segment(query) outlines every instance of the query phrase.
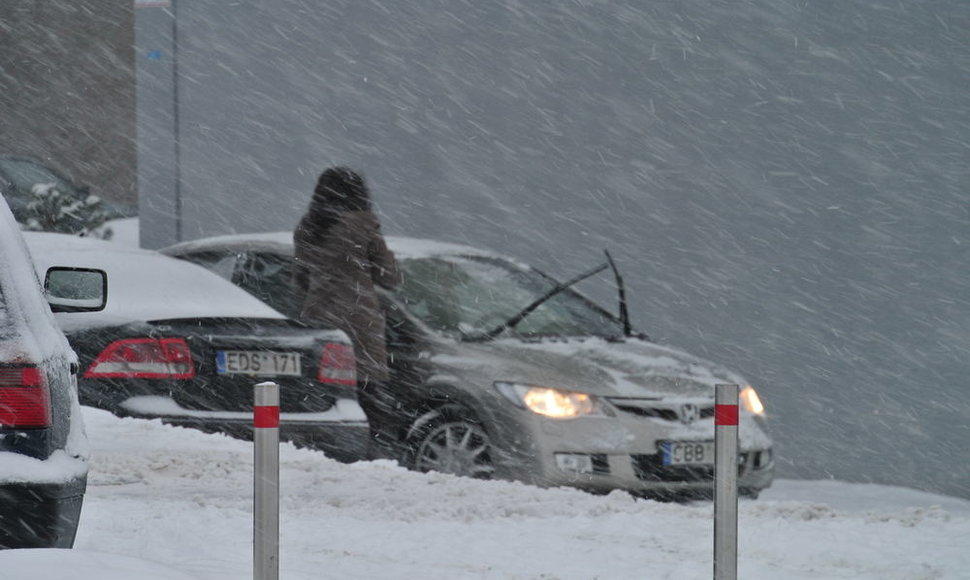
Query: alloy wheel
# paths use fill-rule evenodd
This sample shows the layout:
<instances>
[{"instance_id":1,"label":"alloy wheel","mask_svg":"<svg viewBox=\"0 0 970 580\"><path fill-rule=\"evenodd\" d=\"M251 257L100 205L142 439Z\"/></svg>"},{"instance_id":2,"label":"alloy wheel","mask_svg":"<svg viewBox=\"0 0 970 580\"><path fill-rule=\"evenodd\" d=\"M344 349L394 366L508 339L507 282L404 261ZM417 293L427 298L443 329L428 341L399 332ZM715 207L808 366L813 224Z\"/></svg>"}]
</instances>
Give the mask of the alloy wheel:
<instances>
[{"instance_id":1,"label":"alloy wheel","mask_svg":"<svg viewBox=\"0 0 970 580\"><path fill-rule=\"evenodd\" d=\"M433 471L481 479L490 479L493 471L490 453L490 442L487 434L478 424L463 420L439 424L428 430L427 434L421 439L415 454L415 469L422 472Z\"/></svg>"}]
</instances>

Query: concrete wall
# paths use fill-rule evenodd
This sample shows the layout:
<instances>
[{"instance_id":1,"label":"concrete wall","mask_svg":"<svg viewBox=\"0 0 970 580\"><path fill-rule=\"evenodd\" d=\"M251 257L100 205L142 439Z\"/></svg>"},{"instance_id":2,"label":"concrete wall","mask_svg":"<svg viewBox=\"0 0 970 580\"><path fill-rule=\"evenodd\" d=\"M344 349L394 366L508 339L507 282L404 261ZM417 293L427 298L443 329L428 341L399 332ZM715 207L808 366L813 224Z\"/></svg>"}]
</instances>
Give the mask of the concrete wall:
<instances>
[{"instance_id":1,"label":"concrete wall","mask_svg":"<svg viewBox=\"0 0 970 580\"><path fill-rule=\"evenodd\" d=\"M135 185L135 105L133 55L133 17L131 0L3 0L0 4L0 153L22 155L40 159L80 184L90 185L93 192L107 199L134 203L137 197Z\"/></svg>"}]
</instances>

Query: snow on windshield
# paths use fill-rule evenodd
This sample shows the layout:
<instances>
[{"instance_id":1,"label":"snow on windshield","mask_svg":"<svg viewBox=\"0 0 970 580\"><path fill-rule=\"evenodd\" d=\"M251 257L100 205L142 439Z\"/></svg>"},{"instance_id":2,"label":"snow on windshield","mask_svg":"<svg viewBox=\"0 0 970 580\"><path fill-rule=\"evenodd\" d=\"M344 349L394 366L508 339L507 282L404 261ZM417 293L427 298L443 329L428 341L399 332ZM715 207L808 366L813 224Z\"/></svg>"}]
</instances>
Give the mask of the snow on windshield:
<instances>
[{"instance_id":1,"label":"snow on windshield","mask_svg":"<svg viewBox=\"0 0 970 580\"><path fill-rule=\"evenodd\" d=\"M453 335L483 333L499 327L552 288L555 282L533 271L497 257L444 255L437 256L406 254L401 263L403 282L394 292L407 306L409 311L435 330ZM621 335L621 330L616 322L568 289L550 298L508 332L522 336L580 336L591 335L610 336Z\"/></svg>"}]
</instances>

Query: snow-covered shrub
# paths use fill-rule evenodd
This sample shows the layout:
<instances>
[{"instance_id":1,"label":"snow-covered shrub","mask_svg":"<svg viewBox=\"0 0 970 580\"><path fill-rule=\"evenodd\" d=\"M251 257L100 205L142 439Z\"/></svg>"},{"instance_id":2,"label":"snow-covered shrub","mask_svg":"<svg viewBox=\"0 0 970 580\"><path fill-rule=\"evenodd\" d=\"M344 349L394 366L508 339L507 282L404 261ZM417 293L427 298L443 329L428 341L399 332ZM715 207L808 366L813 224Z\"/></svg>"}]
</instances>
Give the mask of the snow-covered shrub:
<instances>
[{"instance_id":1,"label":"snow-covered shrub","mask_svg":"<svg viewBox=\"0 0 970 580\"><path fill-rule=\"evenodd\" d=\"M32 191L32 198L27 205L27 215L23 225L25 230L85 234L105 223L111 217L99 196L89 195L83 198L66 195L52 183L34 184Z\"/></svg>"}]
</instances>

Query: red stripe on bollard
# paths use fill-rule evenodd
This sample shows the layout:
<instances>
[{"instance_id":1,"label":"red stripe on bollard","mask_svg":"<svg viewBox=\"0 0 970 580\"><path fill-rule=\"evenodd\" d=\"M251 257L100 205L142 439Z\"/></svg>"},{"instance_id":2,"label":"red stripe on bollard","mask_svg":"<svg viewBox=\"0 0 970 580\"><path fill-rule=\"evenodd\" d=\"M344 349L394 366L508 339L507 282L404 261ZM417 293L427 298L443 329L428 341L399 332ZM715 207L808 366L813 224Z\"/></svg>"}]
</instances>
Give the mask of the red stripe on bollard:
<instances>
[{"instance_id":1,"label":"red stripe on bollard","mask_svg":"<svg viewBox=\"0 0 970 580\"><path fill-rule=\"evenodd\" d=\"M739 422L739 414L737 405L715 405L715 426L737 426Z\"/></svg>"},{"instance_id":2,"label":"red stripe on bollard","mask_svg":"<svg viewBox=\"0 0 970 580\"><path fill-rule=\"evenodd\" d=\"M280 412L278 406L254 406L254 428L279 428L279 423Z\"/></svg>"}]
</instances>

